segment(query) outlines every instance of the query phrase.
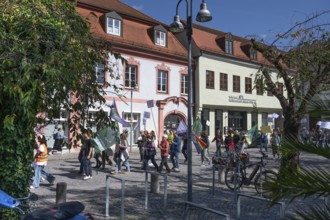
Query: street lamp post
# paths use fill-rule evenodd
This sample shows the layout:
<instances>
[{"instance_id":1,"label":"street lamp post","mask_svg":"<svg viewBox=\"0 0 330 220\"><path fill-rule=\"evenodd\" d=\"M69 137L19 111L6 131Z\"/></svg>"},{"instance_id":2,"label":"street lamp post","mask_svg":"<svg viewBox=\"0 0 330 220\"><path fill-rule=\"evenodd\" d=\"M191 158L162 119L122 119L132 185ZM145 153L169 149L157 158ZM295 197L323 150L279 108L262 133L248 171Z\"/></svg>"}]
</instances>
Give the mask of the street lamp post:
<instances>
[{"instance_id":1,"label":"street lamp post","mask_svg":"<svg viewBox=\"0 0 330 220\"><path fill-rule=\"evenodd\" d=\"M191 55L192 51L191 47L192 33L192 2L194 1L190 0L190 5L188 1L189 0L185 0L186 4L186 12L187 22L186 27L181 23L180 18L178 14L178 9L180 4L183 0L179 0L176 7L176 14L174 18L174 22L170 26L170 31L175 33L180 32L186 29L186 33L188 46L188 101L188 112L187 117L188 117L187 140L188 168L187 172L188 174L188 182L187 189L188 187L187 200L192 202L192 72L191 65L192 59ZM200 22L206 22L212 19L211 13L207 9L205 1L203 0L201 4L200 9L195 19Z\"/></svg>"}]
</instances>

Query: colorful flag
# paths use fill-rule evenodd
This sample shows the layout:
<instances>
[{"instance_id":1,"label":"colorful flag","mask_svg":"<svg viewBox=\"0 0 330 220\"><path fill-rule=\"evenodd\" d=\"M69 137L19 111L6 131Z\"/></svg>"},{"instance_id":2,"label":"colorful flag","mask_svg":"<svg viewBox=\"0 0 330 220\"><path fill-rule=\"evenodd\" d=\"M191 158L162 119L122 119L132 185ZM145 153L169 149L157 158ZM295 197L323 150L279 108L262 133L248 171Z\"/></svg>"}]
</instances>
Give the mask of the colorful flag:
<instances>
[{"instance_id":1,"label":"colorful flag","mask_svg":"<svg viewBox=\"0 0 330 220\"><path fill-rule=\"evenodd\" d=\"M187 127L186 123L182 120L181 120L177 128L177 131L176 131L178 135L182 135L186 133L187 131Z\"/></svg>"},{"instance_id":2,"label":"colorful flag","mask_svg":"<svg viewBox=\"0 0 330 220\"><path fill-rule=\"evenodd\" d=\"M113 101L113 105L111 106L110 115L111 118L120 123L125 127L129 127L130 125L129 123L122 119L119 115L116 104L115 99Z\"/></svg>"},{"instance_id":3,"label":"colorful flag","mask_svg":"<svg viewBox=\"0 0 330 220\"><path fill-rule=\"evenodd\" d=\"M198 153L201 153L202 150L205 149L206 145L206 143L198 136L194 133L193 134L193 142Z\"/></svg>"}]
</instances>

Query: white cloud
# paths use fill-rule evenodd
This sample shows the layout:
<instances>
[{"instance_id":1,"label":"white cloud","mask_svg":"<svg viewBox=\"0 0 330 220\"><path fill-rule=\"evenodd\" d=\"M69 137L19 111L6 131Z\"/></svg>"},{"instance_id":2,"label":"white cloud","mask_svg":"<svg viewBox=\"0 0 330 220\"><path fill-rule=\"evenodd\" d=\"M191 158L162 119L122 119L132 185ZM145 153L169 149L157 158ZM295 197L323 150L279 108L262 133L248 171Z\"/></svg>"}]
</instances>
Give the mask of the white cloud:
<instances>
[{"instance_id":1,"label":"white cloud","mask_svg":"<svg viewBox=\"0 0 330 220\"><path fill-rule=\"evenodd\" d=\"M144 7L142 6L144 5L133 5L132 7L137 10L140 11L142 11Z\"/></svg>"}]
</instances>

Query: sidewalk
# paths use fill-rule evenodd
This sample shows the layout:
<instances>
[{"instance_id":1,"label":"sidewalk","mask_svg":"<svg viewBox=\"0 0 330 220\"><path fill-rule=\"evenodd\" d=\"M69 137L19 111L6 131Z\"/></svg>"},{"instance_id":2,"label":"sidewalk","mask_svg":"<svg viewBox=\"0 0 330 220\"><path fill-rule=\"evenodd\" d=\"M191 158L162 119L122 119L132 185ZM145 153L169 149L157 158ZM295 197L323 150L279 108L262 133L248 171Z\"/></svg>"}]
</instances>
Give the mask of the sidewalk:
<instances>
[{"instance_id":1,"label":"sidewalk","mask_svg":"<svg viewBox=\"0 0 330 220\"><path fill-rule=\"evenodd\" d=\"M120 219L121 189L121 182L112 178L110 180L110 208L109 213L110 217L105 218L106 184L106 177L110 172L111 168L108 164L104 169L93 169L93 179L84 181L79 173L78 151L54 155L50 155L48 165L45 169L56 177L55 184L53 185L43 182L40 188L31 191L39 195L39 200L35 203L35 208L46 207L55 204L56 196L56 184L64 181L67 185L66 201L81 201L85 206L85 212L91 212L96 219ZM168 182L167 209L163 210L164 205L163 200L164 180L162 176L159 178L160 182L160 194L149 193L148 210L145 210L145 175L141 167L137 148L133 148L130 154L131 173L127 175L123 174L116 175L116 178L120 178L125 179L125 219L182 219L184 210L184 203L187 198L187 165L183 163L183 155L180 155L180 172L171 172L168 176ZM212 166L200 166L200 157L193 149L193 202L231 215L231 219L235 219L237 207L234 201L234 193L227 188L224 183L219 184L216 177L216 187L214 195L212 193ZM245 215L240 219L279 219L279 208L275 206L270 209L265 202L246 199L242 199L241 204L241 212ZM312 156L302 154L302 163L312 162L324 166L329 166L329 162L321 161ZM252 161L256 161L260 156L257 148L247 149L250 154ZM240 192L251 195L256 195L256 191L252 186L244 186ZM270 154L267 166L276 167L277 163ZM215 150L215 146L211 145L210 152L212 156ZM289 212L295 207L289 204L286 211ZM297 202L302 207L309 205L304 202ZM157 153L157 162L160 163L159 153ZM151 164L150 171L156 171ZM91 165L95 166L95 159Z\"/></svg>"}]
</instances>

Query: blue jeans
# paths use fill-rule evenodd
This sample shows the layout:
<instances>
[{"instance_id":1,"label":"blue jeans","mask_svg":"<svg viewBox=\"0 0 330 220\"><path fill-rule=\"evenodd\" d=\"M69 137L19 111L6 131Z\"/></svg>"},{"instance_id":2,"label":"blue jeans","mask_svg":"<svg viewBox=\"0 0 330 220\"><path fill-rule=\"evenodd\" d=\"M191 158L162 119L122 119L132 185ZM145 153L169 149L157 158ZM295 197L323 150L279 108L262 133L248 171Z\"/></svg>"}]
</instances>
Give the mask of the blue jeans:
<instances>
[{"instance_id":1,"label":"blue jeans","mask_svg":"<svg viewBox=\"0 0 330 220\"><path fill-rule=\"evenodd\" d=\"M174 168L179 168L179 152L171 152L170 154L170 158L172 162Z\"/></svg>"},{"instance_id":2,"label":"blue jeans","mask_svg":"<svg viewBox=\"0 0 330 220\"><path fill-rule=\"evenodd\" d=\"M151 160L152 163L156 169L157 171L158 169L158 165L155 160L155 155L145 155L143 163L143 168L145 172L147 169L149 160Z\"/></svg>"},{"instance_id":3,"label":"blue jeans","mask_svg":"<svg viewBox=\"0 0 330 220\"><path fill-rule=\"evenodd\" d=\"M43 165L35 165L34 171L35 171L34 177L33 181L32 186L36 188L39 187L40 184L41 172L43 168Z\"/></svg>"},{"instance_id":4,"label":"blue jeans","mask_svg":"<svg viewBox=\"0 0 330 220\"><path fill-rule=\"evenodd\" d=\"M117 163L116 161L115 168L115 172L119 172L121 170L122 162L126 168L126 171L129 172L130 172L130 165L128 160L123 161L120 159L119 158Z\"/></svg>"},{"instance_id":5,"label":"blue jeans","mask_svg":"<svg viewBox=\"0 0 330 220\"><path fill-rule=\"evenodd\" d=\"M261 153L262 151L262 149L265 148L265 151L268 152L267 144L268 145L267 143L261 143L260 148Z\"/></svg>"},{"instance_id":6,"label":"blue jeans","mask_svg":"<svg viewBox=\"0 0 330 220\"><path fill-rule=\"evenodd\" d=\"M86 176L92 176L92 172L91 163L90 159L85 158L83 159L84 169Z\"/></svg>"},{"instance_id":7,"label":"blue jeans","mask_svg":"<svg viewBox=\"0 0 330 220\"><path fill-rule=\"evenodd\" d=\"M41 172L41 176L44 178L51 184L54 182L55 178L53 175L48 173L42 169Z\"/></svg>"}]
</instances>

